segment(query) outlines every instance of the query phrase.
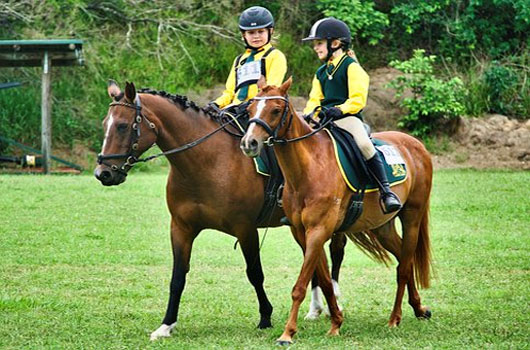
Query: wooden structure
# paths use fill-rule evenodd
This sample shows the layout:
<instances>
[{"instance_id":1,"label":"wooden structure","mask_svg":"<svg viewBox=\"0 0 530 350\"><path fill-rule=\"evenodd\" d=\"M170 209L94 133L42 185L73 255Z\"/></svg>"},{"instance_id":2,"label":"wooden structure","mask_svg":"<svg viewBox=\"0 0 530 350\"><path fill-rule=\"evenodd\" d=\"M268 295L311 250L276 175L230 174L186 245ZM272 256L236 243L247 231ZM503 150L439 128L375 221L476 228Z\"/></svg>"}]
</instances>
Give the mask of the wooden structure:
<instances>
[{"instance_id":1,"label":"wooden structure","mask_svg":"<svg viewBox=\"0 0 530 350\"><path fill-rule=\"evenodd\" d=\"M51 114L51 66L64 66L83 65L84 61L82 53L82 49L83 41L76 39L66 39L64 40L0 40L0 67L42 66L42 89L41 112L41 141L44 173L50 173L51 163L51 135L52 131Z\"/></svg>"}]
</instances>

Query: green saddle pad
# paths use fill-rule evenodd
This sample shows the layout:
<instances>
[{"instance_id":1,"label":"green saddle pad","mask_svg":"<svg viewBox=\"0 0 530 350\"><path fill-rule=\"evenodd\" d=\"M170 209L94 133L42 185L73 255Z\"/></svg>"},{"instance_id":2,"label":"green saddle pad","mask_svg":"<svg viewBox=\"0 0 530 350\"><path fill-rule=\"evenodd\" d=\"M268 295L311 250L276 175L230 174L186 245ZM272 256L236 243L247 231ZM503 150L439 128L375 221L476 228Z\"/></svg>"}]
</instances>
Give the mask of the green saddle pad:
<instances>
[{"instance_id":1,"label":"green saddle pad","mask_svg":"<svg viewBox=\"0 0 530 350\"><path fill-rule=\"evenodd\" d=\"M270 176L270 171L262 159L261 156L259 156L253 159L255 164L256 170L259 174L267 176Z\"/></svg>"},{"instance_id":2,"label":"green saddle pad","mask_svg":"<svg viewBox=\"0 0 530 350\"><path fill-rule=\"evenodd\" d=\"M384 163L386 172L390 185L393 186L401 183L406 180L407 172L404 160L398 150L393 146L379 139L372 138L372 141L376 149ZM335 151L335 156L342 175L349 188L353 191L358 191L360 184L359 180L353 165L346 157L341 145L335 141L330 131L326 129L333 143ZM366 192L373 192L378 190L378 186L370 179L365 191Z\"/></svg>"}]
</instances>

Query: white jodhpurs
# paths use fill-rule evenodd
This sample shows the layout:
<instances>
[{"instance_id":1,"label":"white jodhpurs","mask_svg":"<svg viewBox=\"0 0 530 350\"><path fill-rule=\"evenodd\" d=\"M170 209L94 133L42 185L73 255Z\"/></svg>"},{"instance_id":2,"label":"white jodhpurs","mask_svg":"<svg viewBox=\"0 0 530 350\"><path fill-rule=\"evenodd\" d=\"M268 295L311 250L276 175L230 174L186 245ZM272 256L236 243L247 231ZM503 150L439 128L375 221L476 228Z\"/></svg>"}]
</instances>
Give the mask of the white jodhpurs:
<instances>
[{"instance_id":1,"label":"white jodhpurs","mask_svg":"<svg viewBox=\"0 0 530 350\"><path fill-rule=\"evenodd\" d=\"M351 133L355 140L363 156L367 160L371 159L375 155L376 151L364 127L363 122L358 118L353 116L349 116L335 121L335 123L341 128Z\"/></svg>"}]
</instances>

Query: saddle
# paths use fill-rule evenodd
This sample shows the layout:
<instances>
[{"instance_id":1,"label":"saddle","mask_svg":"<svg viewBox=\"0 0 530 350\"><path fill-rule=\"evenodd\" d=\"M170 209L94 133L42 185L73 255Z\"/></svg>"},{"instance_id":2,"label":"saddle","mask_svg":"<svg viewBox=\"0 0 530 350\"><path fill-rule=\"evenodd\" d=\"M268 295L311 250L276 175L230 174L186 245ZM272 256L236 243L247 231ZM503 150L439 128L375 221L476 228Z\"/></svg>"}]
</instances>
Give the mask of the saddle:
<instances>
[{"instance_id":1,"label":"saddle","mask_svg":"<svg viewBox=\"0 0 530 350\"><path fill-rule=\"evenodd\" d=\"M363 210L363 200L365 192L373 192L378 191L378 186L371 176L361 152L353 137L350 133L331 122L326 130L333 142L335 150L335 154L339 168L347 185L353 192L344 220L338 231L342 231L352 225L360 216ZM391 186L404 182L406 178L406 173L405 162L397 150L391 145L381 140L370 137L376 151L380 153L382 159L385 164L385 169ZM366 128L369 135L370 135L370 129Z\"/></svg>"}]
</instances>

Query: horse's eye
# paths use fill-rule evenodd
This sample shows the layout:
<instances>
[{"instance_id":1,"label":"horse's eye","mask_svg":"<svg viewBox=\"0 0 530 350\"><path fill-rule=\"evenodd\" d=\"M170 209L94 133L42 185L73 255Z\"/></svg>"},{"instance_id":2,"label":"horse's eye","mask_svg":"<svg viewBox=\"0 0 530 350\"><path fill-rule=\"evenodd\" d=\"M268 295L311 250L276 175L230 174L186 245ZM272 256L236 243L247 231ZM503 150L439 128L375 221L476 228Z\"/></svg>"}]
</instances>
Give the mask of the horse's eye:
<instances>
[{"instance_id":1,"label":"horse's eye","mask_svg":"<svg viewBox=\"0 0 530 350\"><path fill-rule=\"evenodd\" d=\"M281 112L281 109L277 107L272 109L272 114L277 115Z\"/></svg>"},{"instance_id":2,"label":"horse's eye","mask_svg":"<svg viewBox=\"0 0 530 350\"><path fill-rule=\"evenodd\" d=\"M127 130L128 126L128 124L126 123L121 123L116 125L117 129L119 132L123 132Z\"/></svg>"}]
</instances>

